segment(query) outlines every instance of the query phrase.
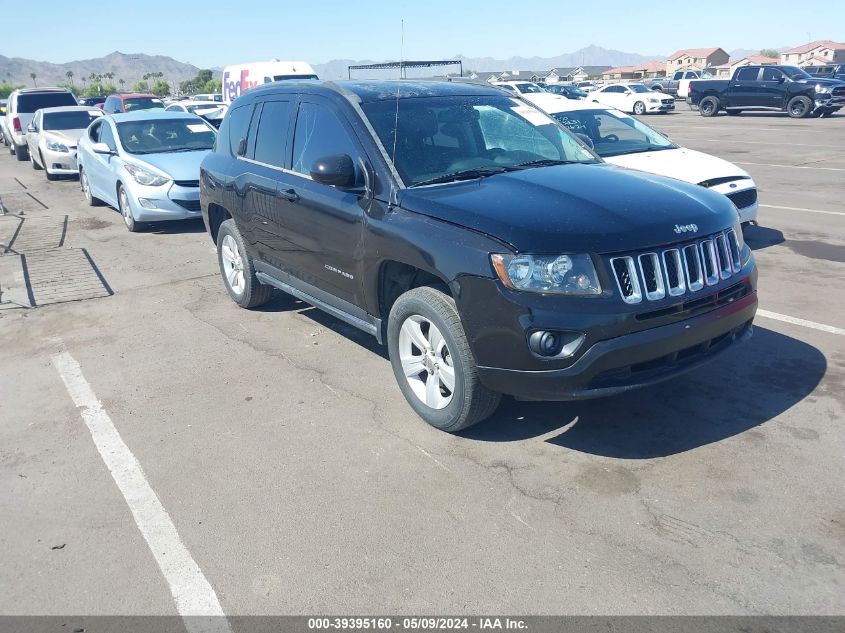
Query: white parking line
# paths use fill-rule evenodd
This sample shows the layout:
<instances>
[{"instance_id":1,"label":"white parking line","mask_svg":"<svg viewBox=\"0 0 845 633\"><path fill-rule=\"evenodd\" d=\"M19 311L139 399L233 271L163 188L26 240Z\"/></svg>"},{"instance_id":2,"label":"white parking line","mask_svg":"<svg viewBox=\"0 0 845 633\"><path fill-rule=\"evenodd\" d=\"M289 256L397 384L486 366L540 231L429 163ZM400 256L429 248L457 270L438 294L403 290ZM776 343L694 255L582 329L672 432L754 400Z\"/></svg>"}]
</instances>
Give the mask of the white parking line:
<instances>
[{"instance_id":1,"label":"white parking line","mask_svg":"<svg viewBox=\"0 0 845 633\"><path fill-rule=\"evenodd\" d=\"M764 310L758 309L756 314L763 317L818 330L832 334L845 335L845 329L840 328L790 316Z\"/></svg>"},{"instance_id":2,"label":"white parking line","mask_svg":"<svg viewBox=\"0 0 845 633\"><path fill-rule=\"evenodd\" d=\"M687 134L673 134L671 138L685 138L697 142L708 142L725 144L725 138L703 138L694 136ZM788 143L789 147L811 147L815 149L830 149L841 150L840 146L794 143ZM784 142L771 142L753 141L742 139L742 144L749 144L772 145L783 146Z\"/></svg>"},{"instance_id":3,"label":"white parking line","mask_svg":"<svg viewBox=\"0 0 845 633\"><path fill-rule=\"evenodd\" d=\"M811 170L838 171L837 172L845 171L845 168L823 167L816 167L796 165L772 164L749 162L735 162L735 164L742 165L767 166L772 167L778 167Z\"/></svg>"},{"instance_id":4,"label":"white parking line","mask_svg":"<svg viewBox=\"0 0 845 633\"><path fill-rule=\"evenodd\" d=\"M845 216L845 212L841 212L804 208L800 208L774 205L762 204L757 205L760 207L783 210L796 211L830 215Z\"/></svg>"},{"instance_id":5,"label":"white parking line","mask_svg":"<svg viewBox=\"0 0 845 633\"><path fill-rule=\"evenodd\" d=\"M138 461L122 439L109 416L84 377L77 361L67 351L52 356L52 361L88 428L100 455L121 492L136 522L168 584L178 612L183 618L186 629L192 633L231 633L231 629L213 589L183 543L167 512L148 482Z\"/></svg>"}]
</instances>

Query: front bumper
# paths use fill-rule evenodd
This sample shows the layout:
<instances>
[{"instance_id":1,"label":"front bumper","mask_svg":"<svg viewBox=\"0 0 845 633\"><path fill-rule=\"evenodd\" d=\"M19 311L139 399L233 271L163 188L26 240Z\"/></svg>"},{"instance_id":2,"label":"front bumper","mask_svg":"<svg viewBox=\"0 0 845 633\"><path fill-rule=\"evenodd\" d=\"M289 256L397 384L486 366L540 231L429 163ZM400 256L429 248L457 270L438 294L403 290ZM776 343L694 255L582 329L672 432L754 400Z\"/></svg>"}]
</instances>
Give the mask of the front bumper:
<instances>
[{"instance_id":1,"label":"front bumper","mask_svg":"<svg viewBox=\"0 0 845 633\"><path fill-rule=\"evenodd\" d=\"M815 102L815 111L821 111L825 110L834 111L838 110L845 106L845 96L835 95L817 95Z\"/></svg>"},{"instance_id":2,"label":"front bumper","mask_svg":"<svg viewBox=\"0 0 845 633\"><path fill-rule=\"evenodd\" d=\"M757 307L757 294L753 292L740 300L713 311L683 321L598 342L588 349L577 361L567 368L537 371L479 367L479 376L483 384L492 390L528 400L552 401L582 399L613 395L670 379L707 362L736 343L751 338L752 323Z\"/></svg>"},{"instance_id":3,"label":"front bumper","mask_svg":"<svg viewBox=\"0 0 845 633\"><path fill-rule=\"evenodd\" d=\"M646 103L646 111L651 113L654 112L666 112L671 111L675 109L674 101L671 103Z\"/></svg>"},{"instance_id":4,"label":"front bumper","mask_svg":"<svg viewBox=\"0 0 845 633\"><path fill-rule=\"evenodd\" d=\"M190 219L200 219L202 215L200 205L198 187L184 187L171 182L163 186L153 187L140 185L128 178L131 183L127 188L129 193L130 202L135 220L141 222L149 222L172 221Z\"/></svg>"},{"instance_id":5,"label":"front bumper","mask_svg":"<svg viewBox=\"0 0 845 633\"><path fill-rule=\"evenodd\" d=\"M52 175L78 175L77 154L77 147L69 148L69 152L60 152L47 149L45 144L41 144L39 147L40 154L43 159L45 170Z\"/></svg>"},{"instance_id":6,"label":"front bumper","mask_svg":"<svg viewBox=\"0 0 845 633\"><path fill-rule=\"evenodd\" d=\"M724 183L710 187L711 190L722 194L729 198L735 205L740 218L741 223L756 222L758 213L758 201L756 184L750 179L743 179Z\"/></svg>"}]
</instances>

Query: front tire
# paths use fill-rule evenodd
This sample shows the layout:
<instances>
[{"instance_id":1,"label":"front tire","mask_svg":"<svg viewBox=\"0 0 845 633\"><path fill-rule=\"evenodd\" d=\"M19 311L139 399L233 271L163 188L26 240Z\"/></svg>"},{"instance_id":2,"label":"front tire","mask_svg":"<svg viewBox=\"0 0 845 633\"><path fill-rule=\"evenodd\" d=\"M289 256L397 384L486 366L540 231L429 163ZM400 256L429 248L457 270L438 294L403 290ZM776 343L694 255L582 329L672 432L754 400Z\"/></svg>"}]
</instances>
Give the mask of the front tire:
<instances>
[{"instance_id":1,"label":"front tire","mask_svg":"<svg viewBox=\"0 0 845 633\"><path fill-rule=\"evenodd\" d=\"M143 228L143 224L135 220L129 201L128 194L122 184L118 186L118 198L119 210L124 220L126 227L129 232L138 232Z\"/></svg>"},{"instance_id":2,"label":"front tire","mask_svg":"<svg viewBox=\"0 0 845 633\"><path fill-rule=\"evenodd\" d=\"M35 158L35 154L30 154L30 160L33 170L39 171L43 169L43 166L38 163ZM42 159L43 161L43 157L41 157ZM41 156L40 153L39 156Z\"/></svg>"},{"instance_id":3,"label":"front tire","mask_svg":"<svg viewBox=\"0 0 845 633\"><path fill-rule=\"evenodd\" d=\"M712 96L704 97L699 104L699 111L702 117L712 117L718 114L719 108L719 102L717 98Z\"/></svg>"},{"instance_id":4,"label":"front tire","mask_svg":"<svg viewBox=\"0 0 845 633\"><path fill-rule=\"evenodd\" d=\"M88 206L100 206L103 204L101 200L93 196L87 174L83 168L80 168L79 175L79 180L81 189L86 199Z\"/></svg>"},{"instance_id":5,"label":"front tire","mask_svg":"<svg viewBox=\"0 0 845 633\"><path fill-rule=\"evenodd\" d=\"M640 101L636 101L633 107L633 114L639 116L645 114L646 107L644 103Z\"/></svg>"},{"instance_id":6,"label":"front tire","mask_svg":"<svg viewBox=\"0 0 845 633\"><path fill-rule=\"evenodd\" d=\"M787 105L787 112L791 118L806 118L811 114L813 105L809 97L799 95L791 99Z\"/></svg>"},{"instance_id":7,"label":"front tire","mask_svg":"<svg viewBox=\"0 0 845 633\"><path fill-rule=\"evenodd\" d=\"M397 299L390 312L387 331L389 355L396 380L408 403L425 422L443 431L454 433L467 428L492 415L501 400L501 394L492 391L481 384L476 363L469 346L454 300L442 291L431 287L421 287L406 292Z\"/></svg>"},{"instance_id":8,"label":"front tire","mask_svg":"<svg viewBox=\"0 0 845 633\"><path fill-rule=\"evenodd\" d=\"M235 303L244 308L256 308L268 302L272 295L273 288L260 282L256 275L253 261L246 248L245 243L233 219L228 219L220 225L217 235L217 249L220 272L229 295Z\"/></svg>"}]
</instances>

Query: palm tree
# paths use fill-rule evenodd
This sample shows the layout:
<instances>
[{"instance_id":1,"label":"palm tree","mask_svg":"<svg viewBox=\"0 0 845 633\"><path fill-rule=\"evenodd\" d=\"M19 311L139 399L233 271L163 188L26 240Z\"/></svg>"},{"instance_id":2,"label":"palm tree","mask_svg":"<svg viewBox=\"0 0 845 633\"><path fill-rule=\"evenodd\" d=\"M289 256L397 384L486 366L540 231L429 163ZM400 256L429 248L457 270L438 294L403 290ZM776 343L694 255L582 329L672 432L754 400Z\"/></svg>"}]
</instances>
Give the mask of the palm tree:
<instances>
[{"instance_id":1,"label":"palm tree","mask_svg":"<svg viewBox=\"0 0 845 633\"><path fill-rule=\"evenodd\" d=\"M121 77L118 81L120 85L121 89L121 91L123 91L125 82L126 81L122 78Z\"/></svg>"},{"instance_id":2,"label":"palm tree","mask_svg":"<svg viewBox=\"0 0 845 633\"><path fill-rule=\"evenodd\" d=\"M72 87L73 87L73 79L74 75L73 71L68 70L66 73L66 76L70 82Z\"/></svg>"},{"instance_id":3,"label":"palm tree","mask_svg":"<svg viewBox=\"0 0 845 633\"><path fill-rule=\"evenodd\" d=\"M36 73L32 72L31 71L30 76L33 81L35 87L37 87L37 83L36 80L37 76Z\"/></svg>"}]
</instances>

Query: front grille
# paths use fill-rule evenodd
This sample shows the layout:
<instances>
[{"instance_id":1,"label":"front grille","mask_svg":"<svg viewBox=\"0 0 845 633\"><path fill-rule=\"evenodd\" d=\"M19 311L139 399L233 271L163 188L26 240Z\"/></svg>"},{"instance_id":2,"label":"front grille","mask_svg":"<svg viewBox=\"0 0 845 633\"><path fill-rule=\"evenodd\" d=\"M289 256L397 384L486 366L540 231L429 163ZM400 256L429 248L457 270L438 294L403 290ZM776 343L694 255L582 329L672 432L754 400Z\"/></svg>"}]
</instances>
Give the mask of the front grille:
<instances>
[{"instance_id":1,"label":"front grille","mask_svg":"<svg viewBox=\"0 0 845 633\"><path fill-rule=\"evenodd\" d=\"M649 301L659 301L668 295L674 297L696 292L707 286L713 286L739 272L741 268L740 242L734 230L731 229L695 242L663 250L610 258L612 272L623 300L629 304L639 304L645 299Z\"/></svg>"},{"instance_id":2,"label":"front grille","mask_svg":"<svg viewBox=\"0 0 845 633\"><path fill-rule=\"evenodd\" d=\"M184 208L190 211L201 211L201 205L199 200L174 200L175 203Z\"/></svg>"},{"instance_id":3,"label":"front grille","mask_svg":"<svg viewBox=\"0 0 845 633\"><path fill-rule=\"evenodd\" d=\"M174 180L174 184L181 187L195 188L199 188L199 180Z\"/></svg>"},{"instance_id":4,"label":"front grille","mask_svg":"<svg viewBox=\"0 0 845 633\"><path fill-rule=\"evenodd\" d=\"M661 102L664 105L671 105L673 102L674 104L674 99L668 98L666 99L662 99Z\"/></svg>"},{"instance_id":5,"label":"front grille","mask_svg":"<svg viewBox=\"0 0 845 633\"><path fill-rule=\"evenodd\" d=\"M757 191L755 187L741 191L725 195L728 197L739 210L753 205L757 200Z\"/></svg>"},{"instance_id":6,"label":"front grille","mask_svg":"<svg viewBox=\"0 0 845 633\"><path fill-rule=\"evenodd\" d=\"M837 87L832 90L832 95L838 97L845 97L845 87Z\"/></svg>"}]
</instances>

